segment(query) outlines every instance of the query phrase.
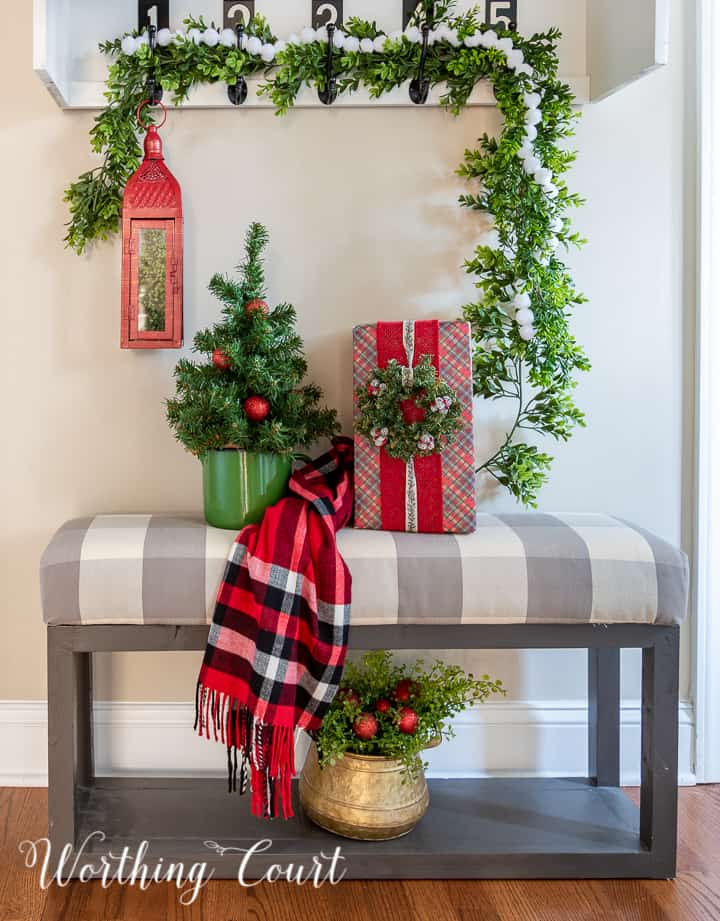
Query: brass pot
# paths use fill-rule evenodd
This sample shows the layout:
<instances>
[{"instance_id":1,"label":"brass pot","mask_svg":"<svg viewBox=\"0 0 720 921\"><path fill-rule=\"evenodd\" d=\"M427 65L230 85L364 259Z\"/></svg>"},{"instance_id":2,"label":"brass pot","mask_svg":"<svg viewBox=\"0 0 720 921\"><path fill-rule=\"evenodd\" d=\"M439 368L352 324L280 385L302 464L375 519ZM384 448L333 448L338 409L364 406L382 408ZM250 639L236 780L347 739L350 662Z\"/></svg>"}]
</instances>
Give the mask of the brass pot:
<instances>
[{"instance_id":1,"label":"brass pot","mask_svg":"<svg viewBox=\"0 0 720 921\"><path fill-rule=\"evenodd\" d=\"M406 834L416 825L426 812L429 804L428 788L422 768L413 778L408 778L403 763L389 758L346 753L333 766L319 767L316 745L312 743L300 777L299 788L300 800L306 815L319 826L338 835L359 840L379 840L395 838Z\"/></svg>"}]
</instances>

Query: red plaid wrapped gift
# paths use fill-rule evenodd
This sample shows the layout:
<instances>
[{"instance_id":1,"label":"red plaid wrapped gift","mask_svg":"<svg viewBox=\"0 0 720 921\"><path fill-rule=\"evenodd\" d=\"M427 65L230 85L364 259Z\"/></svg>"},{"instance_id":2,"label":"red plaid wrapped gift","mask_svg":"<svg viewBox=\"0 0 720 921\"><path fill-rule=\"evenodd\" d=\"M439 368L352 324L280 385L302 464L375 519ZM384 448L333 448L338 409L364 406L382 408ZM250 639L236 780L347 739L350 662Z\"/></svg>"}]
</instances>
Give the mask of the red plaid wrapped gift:
<instances>
[{"instance_id":1,"label":"red plaid wrapped gift","mask_svg":"<svg viewBox=\"0 0 720 921\"><path fill-rule=\"evenodd\" d=\"M469 323L457 321L424 320L420 321L388 322L358 326L353 329L355 412L355 528L438 533L468 533L475 529L476 510L472 414L472 373ZM360 415L358 391L372 393L387 386L376 377L376 371L396 365L404 383L413 381L413 369L431 360L438 378L453 393L452 400L458 404L456 429L448 443L434 445L433 437L421 433L416 454L407 460L387 453L388 429L380 428L369 437L358 430ZM426 413L409 410L400 400L404 422L421 422ZM440 410L446 412L451 400L440 396Z\"/></svg>"}]
</instances>

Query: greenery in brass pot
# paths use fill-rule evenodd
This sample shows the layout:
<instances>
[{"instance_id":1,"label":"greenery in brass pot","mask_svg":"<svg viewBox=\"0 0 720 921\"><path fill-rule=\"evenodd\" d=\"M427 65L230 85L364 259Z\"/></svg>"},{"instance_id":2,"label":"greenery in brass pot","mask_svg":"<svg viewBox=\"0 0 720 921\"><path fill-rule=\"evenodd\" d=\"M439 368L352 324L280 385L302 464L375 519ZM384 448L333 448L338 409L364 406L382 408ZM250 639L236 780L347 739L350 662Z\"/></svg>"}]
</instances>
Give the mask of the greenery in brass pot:
<instances>
[{"instance_id":1,"label":"greenery in brass pot","mask_svg":"<svg viewBox=\"0 0 720 921\"><path fill-rule=\"evenodd\" d=\"M388 650L366 652L359 662L346 665L339 690L328 711L319 730L314 734L321 766L332 765L347 752L388 757L402 762L409 776L414 776L425 765L417 755L441 738L451 739L454 735L450 719L470 706L485 701L492 694L506 694L501 682L484 675L479 679L455 666L436 659L427 666L423 659L416 660L412 665L396 664Z\"/></svg>"}]
</instances>

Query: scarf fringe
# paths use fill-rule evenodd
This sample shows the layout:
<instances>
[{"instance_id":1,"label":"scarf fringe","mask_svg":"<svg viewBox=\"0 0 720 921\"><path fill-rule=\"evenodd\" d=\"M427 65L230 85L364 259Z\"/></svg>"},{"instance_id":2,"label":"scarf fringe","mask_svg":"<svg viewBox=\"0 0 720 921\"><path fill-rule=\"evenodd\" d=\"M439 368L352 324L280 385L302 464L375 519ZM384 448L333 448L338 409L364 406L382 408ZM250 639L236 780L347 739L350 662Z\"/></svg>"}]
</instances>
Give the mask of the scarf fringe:
<instances>
[{"instance_id":1,"label":"scarf fringe","mask_svg":"<svg viewBox=\"0 0 720 921\"><path fill-rule=\"evenodd\" d=\"M294 815L292 807L292 780L295 775L294 748L295 750L294 728L268 724L254 718L248 708L229 695L208 688L198 683L196 690L194 728L200 736L211 737L211 727L214 740L223 742L227 746L228 791L245 794L249 783L251 794L251 810L253 815L264 818L276 818L281 814L286 820Z\"/></svg>"}]
</instances>

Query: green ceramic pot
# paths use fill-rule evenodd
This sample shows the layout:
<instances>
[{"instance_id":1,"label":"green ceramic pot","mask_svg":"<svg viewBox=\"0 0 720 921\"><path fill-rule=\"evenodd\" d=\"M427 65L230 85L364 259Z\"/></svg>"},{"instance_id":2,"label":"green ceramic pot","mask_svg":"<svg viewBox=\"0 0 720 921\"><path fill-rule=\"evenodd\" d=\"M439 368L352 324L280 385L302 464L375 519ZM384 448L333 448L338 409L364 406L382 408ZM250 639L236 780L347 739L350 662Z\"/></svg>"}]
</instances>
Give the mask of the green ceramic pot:
<instances>
[{"instance_id":1,"label":"green ceramic pot","mask_svg":"<svg viewBox=\"0 0 720 921\"><path fill-rule=\"evenodd\" d=\"M203 472L204 512L208 524L219 528L239 530L247 524L260 522L266 508L280 500L285 495L293 462L292 458L265 453L254 453L236 449L226 449L207 452L202 461Z\"/></svg>"}]
</instances>

